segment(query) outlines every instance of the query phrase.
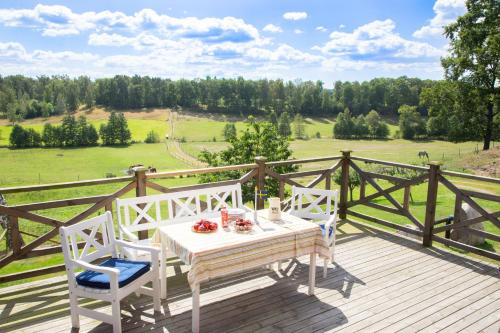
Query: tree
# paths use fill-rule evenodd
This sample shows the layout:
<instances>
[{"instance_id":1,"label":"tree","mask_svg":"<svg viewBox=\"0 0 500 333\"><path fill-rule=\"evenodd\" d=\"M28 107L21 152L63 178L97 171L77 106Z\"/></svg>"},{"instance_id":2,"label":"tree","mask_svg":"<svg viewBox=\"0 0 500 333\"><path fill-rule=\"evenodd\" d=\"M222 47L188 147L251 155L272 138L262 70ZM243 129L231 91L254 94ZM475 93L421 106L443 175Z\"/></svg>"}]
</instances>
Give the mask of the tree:
<instances>
[{"instance_id":1,"label":"tree","mask_svg":"<svg viewBox=\"0 0 500 333\"><path fill-rule=\"evenodd\" d=\"M156 132L152 130L147 134L145 141L144 139L144 142L149 144L154 143L158 143L160 142L160 138L157 132Z\"/></svg>"},{"instance_id":2,"label":"tree","mask_svg":"<svg viewBox=\"0 0 500 333\"><path fill-rule=\"evenodd\" d=\"M292 155L287 138L288 137L280 135L276 127L268 122L252 122L247 122L247 128L241 135L230 142L230 146L224 151L212 153L206 150L201 153L199 158L211 166L221 166L238 164L253 163L256 156L264 156L270 161L288 160ZM201 175L199 180L203 183L232 179L236 179L242 176L245 171L235 170L221 173ZM243 185L243 191L244 201L253 200L253 196L255 184L255 179ZM275 196L279 194L278 180L273 179L266 179L266 188L271 196ZM294 166L276 166L275 171L279 173L294 172L297 168Z\"/></svg>"},{"instance_id":3,"label":"tree","mask_svg":"<svg viewBox=\"0 0 500 333\"><path fill-rule=\"evenodd\" d=\"M372 138L387 138L389 134L389 128L386 122L383 121L379 114L375 110L371 110L365 118L369 133Z\"/></svg>"},{"instance_id":4,"label":"tree","mask_svg":"<svg viewBox=\"0 0 500 333\"><path fill-rule=\"evenodd\" d=\"M235 138L236 138L237 134L237 132L236 127L234 123L226 123L223 129L223 136L225 140L229 142Z\"/></svg>"},{"instance_id":5,"label":"tree","mask_svg":"<svg viewBox=\"0 0 500 333\"><path fill-rule=\"evenodd\" d=\"M360 186L361 180L359 174L356 172L349 172L348 185L350 197L350 201L353 201L353 192L355 188ZM340 186L342 185L342 174L340 170L333 175L334 182Z\"/></svg>"},{"instance_id":6,"label":"tree","mask_svg":"<svg viewBox=\"0 0 500 333\"><path fill-rule=\"evenodd\" d=\"M16 148L23 148L28 146L28 133L21 125L15 124L12 129L9 140L11 146L15 147Z\"/></svg>"},{"instance_id":7,"label":"tree","mask_svg":"<svg viewBox=\"0 0 500 333\"><path fill-rule=\"evenodd\" d=\"M291 131L290 120L287 112L283 112L280 117L279 119L278 130L279 134L284 137L289 137L292 133Z\"/></svg>"},{"instance_id":8,"label":"tree","mask_svg":"<svg viewBox=\"0 0 500 333\"><path fill-rule=\"evenodd\" d=\"M62 141L64 142L64 146L75 147L79 145L79 137L77 121L73 115L68 114L63 118L61 127L62 133Z\"/></svg>"},{"instance_id":9,"label":"tree","mask_svg":"<svg viewBox=\"0 0 500 333\"><path fill-rule=\"evenodd\" d=\"M335 123L333 127L333 134L335 138L349 138L354 128L354 124L351 113L349 109L350 108L346 108L345 107L344 112L339 113L336 119Z\"/></svg>"},{"instance_id":10,"label":"tree","mask_svg":"<svg viewBox=\"0 0 500 333\"><path fill-rule=\"evenodd\" d=\"M9 140L12 147L19 148L24 148L41 147L41 138L40 134L33 129L32 128L26 129L21 126L17 124L13 126L13 128Z\"/></svg>"},{"instance_id":11,"label":"tree","mask_svg":"<svg viewBox=\"0 0 500 333\"><path fill-rule=\"evenodd\" d=\"M56 115L60 115L66 112L66 106L63 95L62 94L58 94L56 100L56 105L54 109Z\"/></svg>"},{"instance_id":12,"label":"tree","mask_svg":"<svg viewBox=\"0 0 500 333\"><path fill-rule=\"evenodd\" d=\"M68 85L66 93L66 103L67 109L69 112L73 112L77 110L79 105L79 92L76 83L73 82Z\"/></svg>"},{"instance_id":13,"label":"tree","mask_svg":"<svg viewBox=\"0 0 500 333\"><path fill-rule=\"evenodd\" d=\"M269 114L269 122L273 125L277 127L278 127L278 118L275 111L273 109Z\"/></svg>"},{"instance_id":14,"label":"tree","mask_svg":"<svg viewBox=\"0 0 500 333\"><path fill-rule=\"evenodd\" d=\"M483 150L488 150L493 135L494 105L498 99L500 90L497 82L500 76L500 6L497 0L466 0L467 12L458 18L456 22L452 23L445 27L445 35L450 41L450 55L442 59L442 65L445 71L445 77L450 80L463 82L476 88L487 102L486 112L482 116L484 124L481 129L483 133Z\"/></svg>"},{"instance_id":15,"label":"tree","mask_svg":"<svg viewBox=\"0 0 500 333\"><path fill-rule=\"evenodd\" d=\"M131 133L128 127L128 124L126 119L123 113L119 113L117 118L116 137L116 141L121 145L125 145L130 143L131 137Z\"/></svg>"},{"instance_id":16,"label":"tree","mask_svg":"<svg viewBox=\"0 0 500 333\"><path fill-rule=\"evenodd\" d=\"M420 115L417 110L415 106L402 105L399 109L399 128L402 138L411 140L418 136L422 136L426 134L426 127L425 122Z\"/></svg>"},{"instance_id":17,"label":"tree","mask_svg":"<svg viewBox=\"0 0 500 333\"><path fill-rule=\"evenodd\" d=\"M56 127L49 123L45 123L43 128L42 135L42 141L46 147L57 147L60 145L60 141L56 134L57 134Z\"/></svg>"},{"instance_id":18,"label":"tree","mask_svg":"<svg viewBox=\"0 0 500 333\"><path fill-rule=\"evenodd\" d=\"M303 117L298 113L297 113L294 118L293 122L294 132L295 138L300 139L305 139L306 137L305 126L305 122Z\"/></svg>"}]
</instances>

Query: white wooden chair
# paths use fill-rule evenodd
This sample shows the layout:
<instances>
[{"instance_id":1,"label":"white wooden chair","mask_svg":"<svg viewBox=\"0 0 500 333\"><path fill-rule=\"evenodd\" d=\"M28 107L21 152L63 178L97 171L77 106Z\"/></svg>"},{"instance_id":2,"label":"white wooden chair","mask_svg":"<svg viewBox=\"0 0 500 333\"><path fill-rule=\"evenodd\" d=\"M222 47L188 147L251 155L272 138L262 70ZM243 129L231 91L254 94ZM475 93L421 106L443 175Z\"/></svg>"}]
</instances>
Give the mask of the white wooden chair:
<instances>
[{"instance_id":1,"label":"white wooden chair","mask_svg":"<svg viewBox=\"0 0 500 333\"><path fill-rule=\"evenodd\" d=\"M336 236L336 231L338 198L338 190L325 190L292 186L292 196L290 214L295 216L313 221L320 221L320 226L322 230L324 238L331 250L331 259L333 264ZM328 260L325 259L323 275L326 279L327 271ZM333 208L332 205L332 199L333 201Z\"/></svg>"},{"instance_id":2,"label":"white wooden chair","mask_svg":"<svg viewBox=\"0 0 500 333\"><path fill-rule=\"evenodd\" d=\"M116 212L120 237L136 244L148 246L159 246L160 241L157 231L159 227L172 223L180 223L192 221L199 217L209 218L218 216L220 208L225 205L229 208L243 208L241 183L231 185L207 187L200 189L183 191L154 195L121 199L116 199ZM160 252L160 261L161 298L166 298L166 265L167 253ZM149 253L133 249L126 251L127 257L137 260L150 260ZM145 239L139 239L138 235L139 231L146 231L151 234Z\"/></svg>"},{"instance_id":3,"label":"white wooden chair","mask_svg":"<svg viewBox=\"0 0 500 333\"><path fill-rule=\"evenodd\" d=\"M158 268L158 262L159 250L151 247L147 247L115 239L111 212L105 214L74 225L60 228L61 241L67 273L72 324L73 328L79 328L79 316L82 315L111 324L115 333L121 332L120 300L134 292L153 296L154 311L160 311ZM112 315L78 306L78 297L89 298L110 302L112 307ZM150 253L152 262L145 262L133 261L121 258L119 249L130 248ZM92 264L95 260L110 255L112 257L98 265ZM77 245L83 240L84 244L81 252ZM153 289L144 286L151 281ZM84 272L76 273L76 269L84 269ZM102 237L96 238L97 232Z\"/></svg>"}]
</instances>

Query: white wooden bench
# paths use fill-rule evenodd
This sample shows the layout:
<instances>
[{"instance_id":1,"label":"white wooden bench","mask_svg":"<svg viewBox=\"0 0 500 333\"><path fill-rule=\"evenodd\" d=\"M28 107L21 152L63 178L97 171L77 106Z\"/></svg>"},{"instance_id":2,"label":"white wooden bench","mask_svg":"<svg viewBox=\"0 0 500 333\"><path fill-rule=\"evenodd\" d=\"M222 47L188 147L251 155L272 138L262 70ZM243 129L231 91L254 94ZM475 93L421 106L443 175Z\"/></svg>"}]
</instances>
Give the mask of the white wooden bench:
<instances>
[{"instance_id":1,"label":"white wooden bench","mask_svg":"<svg viewBox=\"0 0 500 333\"><path fill-rule=\"evenodd\" d=\"M241 183L232 185L216 186L193 190L181 191L162 194L122 199L116 199L116 213L120 238L137 244L160 247L160 241L157 230L160 226L191 221L195 218L209 218L219 216L219 212L224 204L229 208L243 208ZM162 298L166 297L165 283L166 275L166 263L167 253L160 253L160 273ZM127 252L126 256L134 260L143 259L148 259L148 253L132 249ZM144 239L139 239L139 232L148 232L148 237Z\"/></svg>"}]
</instances>

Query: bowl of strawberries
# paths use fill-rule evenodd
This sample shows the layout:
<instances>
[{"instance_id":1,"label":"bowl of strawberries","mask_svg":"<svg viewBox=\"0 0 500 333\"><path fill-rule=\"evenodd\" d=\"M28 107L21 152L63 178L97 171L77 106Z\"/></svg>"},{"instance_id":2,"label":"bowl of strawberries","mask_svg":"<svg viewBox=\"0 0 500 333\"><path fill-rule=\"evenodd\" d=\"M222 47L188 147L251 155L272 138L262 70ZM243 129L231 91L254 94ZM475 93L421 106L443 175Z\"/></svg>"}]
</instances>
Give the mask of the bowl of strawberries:
<instances>
[{"instance_id":1,"label":"bowl of strawberries","mask_svg":"<svg viewBox=\"0 0 500 333\"><path fill-rule=\"evenodd\" d=\"M239 218L235 221L234 225L235 231L238 232L249 232L251 231L253 227L253 223L251 220L240 218Z\"/></svg>"},{"instance_id":2,"label":"bowl of strawberries","mask_svg":"<svg viewBox=\"0 0 500 333\"><path fill-rule=\"evenodd\" d=\"M218 224L205 219L201 219L192 226L192 231L198 233L209 233L216 232L218 228Z\"/></svg>"}]
</instances>

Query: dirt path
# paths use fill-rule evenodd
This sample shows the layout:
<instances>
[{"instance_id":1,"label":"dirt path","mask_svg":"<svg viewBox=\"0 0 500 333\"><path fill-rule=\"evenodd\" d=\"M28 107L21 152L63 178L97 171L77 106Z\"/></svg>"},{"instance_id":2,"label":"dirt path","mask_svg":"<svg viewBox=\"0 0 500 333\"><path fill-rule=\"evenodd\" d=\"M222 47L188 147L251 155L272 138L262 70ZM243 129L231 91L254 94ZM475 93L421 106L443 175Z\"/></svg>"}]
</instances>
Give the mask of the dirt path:
<instances>
[{"instance_id":1,"label":"dirt path","mask_svg":"<svg viewBox=\"0 0 500 333\"><path fill-rule=\"evenodd\" d=\"M198 160L198 159L187 153L183 150L179 141L175 139L174 135L175 127L175 119L177 119L178 115L176 112L169 111L169 117L170 131L169 136L166 142L167 149L171 155L175 158L180 160L189 165L196 168L200 168L207 167L207 164Z\"/></svg>"}]
</instances>

